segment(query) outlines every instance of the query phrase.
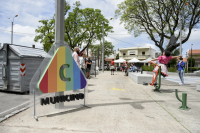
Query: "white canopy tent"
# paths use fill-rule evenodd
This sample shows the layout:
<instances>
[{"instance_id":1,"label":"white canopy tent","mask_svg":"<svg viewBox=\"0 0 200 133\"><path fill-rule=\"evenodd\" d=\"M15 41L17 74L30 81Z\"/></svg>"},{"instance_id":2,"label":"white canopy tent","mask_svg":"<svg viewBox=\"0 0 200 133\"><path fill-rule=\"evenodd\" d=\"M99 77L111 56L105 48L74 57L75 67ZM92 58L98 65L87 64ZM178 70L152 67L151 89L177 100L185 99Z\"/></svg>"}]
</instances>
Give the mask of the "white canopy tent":
<instances>
[{"instance_id":1,"label":"white canopy tent","mask_svg":"<svg viewBox=\"0 0 200 133\"><path fill-rule=\"evenodd\" d=\"M121 58L119 59L114 61L114 63L122 63L126 61L127 60L125 60Z\"/></svg>"},{"instance_id":2,"label":"white canopy tent","mask_svg":"<svg viewBox=\"0 0 200 133\"><path fill-rule=\"evenodd\" d=\"M128 63L140 63L141 61L137 59L134 57L134 58L128 61Z\"/></svg>"}]
</instances>

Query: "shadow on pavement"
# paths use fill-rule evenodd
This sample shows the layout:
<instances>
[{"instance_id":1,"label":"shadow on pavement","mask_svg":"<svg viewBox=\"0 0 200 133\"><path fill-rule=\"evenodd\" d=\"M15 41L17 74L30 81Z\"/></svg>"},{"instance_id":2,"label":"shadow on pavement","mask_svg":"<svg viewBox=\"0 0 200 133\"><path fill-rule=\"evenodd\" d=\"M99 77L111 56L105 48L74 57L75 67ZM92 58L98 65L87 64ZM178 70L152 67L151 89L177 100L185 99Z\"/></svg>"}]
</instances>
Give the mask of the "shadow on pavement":
<instances>
[{"instance_id":1,"label":"shadow on pavement","mask_svg":"<svg viewBox=\"0 0 200 133\"><path fill-rule=\"evenodd\" d=\"M88 86L96 86L93 84L88 84Z\"/></svg>"},{"instance_id":2,"label":"shadow on pavement","mask_svg":"<svg viewBox=\"0 0 200 133\"><path fill-rule=\"evenodd\" d=\"M8 91L4 91L0 90L0 93L12 94L19 95L29 95L29 91L27 92L18 92Z\"/></svg>"},{"instance_id":3,"label":"shadow on pavement","mask_svg":"<svg viewBox=\"0 0 200 133\"><path fill-rule=\"evenodd\" d=\"M146 100L146 101L130 102L113 103L109 103L97 104L93 104L87 105L93 108L95 107L104 106L120 105L123 105L128 104L132 106L133 108L138 109L144 109L144 107L140 104L145 103L147 103L156 102L152 100ZM59 113L48 115L46 115L46 117L52 117L66 114L67 112L67 114L76 112L81 111L88 109L91 109L86 107L82 107L80 108L71 110ZM160 101L156 101L159 102L164 102L166 101L158 100ZM41 116L44 117L45 117L45 116Z\"/></svg>"},{"instance_id":4,"label":"shadow on pavement","mask_svg":"<svg viewBox=\"0 0 200 133\"><path fill-rule=\"evenodd\" d=\"M175 90L173 90L167 89L169 90L165 89L161 89L160 92L161 93L175 93ZM178 92L182 92L184 91L179 91L178 89Z\"/></svg>"},{"instance_id":5,"label":"shadow on pavement","mask_svg":"<svg viewBox=\"0 0 200 133\"><path fill-rule=\"evenodd\" d=\"M88 93L90 93L96 90L88 90Z\"/></svg>"}]
</instances>

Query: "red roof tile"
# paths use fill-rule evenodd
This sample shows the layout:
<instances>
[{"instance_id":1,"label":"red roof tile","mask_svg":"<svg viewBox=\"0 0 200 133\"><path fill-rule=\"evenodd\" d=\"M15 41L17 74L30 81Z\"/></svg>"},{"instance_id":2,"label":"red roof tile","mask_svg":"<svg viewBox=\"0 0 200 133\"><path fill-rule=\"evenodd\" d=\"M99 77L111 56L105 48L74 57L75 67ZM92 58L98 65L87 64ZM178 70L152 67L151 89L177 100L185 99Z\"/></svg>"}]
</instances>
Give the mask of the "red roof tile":
<instances>
[{"instance_id":1,"label":"red roof tile","mask_svg":"<svg viewBox=\"0 0 200 133\"><path fill-rule=\"evenodd\" d=\"M192 54L200 54L200 49L194 49L193 51L192 49ZM189 50L189 54L191 54L191 50Z\"/></svg>"},{"instance_id":2,"label":"red roof tile","mask_svg":"<svg viewBox=\"0 0 200 133\"><path fill-rule=\"evenodd\" d=\"M112 61L112 59L117 60L114 58L106 58L105 61Z\"/></svg>"}]
</instances>

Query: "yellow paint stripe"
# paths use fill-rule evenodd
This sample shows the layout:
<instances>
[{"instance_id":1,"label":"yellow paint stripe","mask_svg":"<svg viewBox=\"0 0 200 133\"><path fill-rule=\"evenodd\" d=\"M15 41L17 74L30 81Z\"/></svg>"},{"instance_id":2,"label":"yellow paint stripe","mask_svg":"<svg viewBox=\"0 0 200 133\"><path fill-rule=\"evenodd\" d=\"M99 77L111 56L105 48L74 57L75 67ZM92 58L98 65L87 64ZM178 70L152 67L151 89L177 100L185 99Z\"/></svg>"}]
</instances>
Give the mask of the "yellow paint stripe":
<instances>
[{"instance_id":1,"label":"yellow paint stripe","mask_svg":"<svg viewBox=\"0 0 200 133\"><path fill-rule=\"evenodd\" d=\"M111 89L113 90L117 90L124 91L125 89L113 88Z\"/></svg>"},{"instance_id":2,"label":"yellow paint stripe","mask_svg":"<svg viewBox=\"0 0 200 133\"><path fill-rule=\"evenodd\" d=\"M57 92L61 92L66 90L66 83L65 82L61 80L59 73L60 68L64 63L65 65L65 47L60 47L57 53Z\"/></svg>"}]
</instances>

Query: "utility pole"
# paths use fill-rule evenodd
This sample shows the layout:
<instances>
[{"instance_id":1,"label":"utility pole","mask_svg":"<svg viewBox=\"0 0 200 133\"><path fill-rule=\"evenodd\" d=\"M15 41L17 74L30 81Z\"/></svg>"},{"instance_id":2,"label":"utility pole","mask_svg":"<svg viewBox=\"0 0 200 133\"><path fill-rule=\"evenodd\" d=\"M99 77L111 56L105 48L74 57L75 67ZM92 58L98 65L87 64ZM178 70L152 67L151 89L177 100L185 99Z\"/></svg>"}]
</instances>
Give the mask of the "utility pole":
<instances>
[{"instance_id":1,"label":"utility pole","mask_svg":"<svg viewBox=\"0 0 200 133\"><path fill-rule=\"evenodd\" d=\"M191 65L190 68L191 66L190 70L192 74L192 45L194 44L191 44Z\"/></svg>"},{"instance_id":2,"label":"utility pole","mask_svg":"<svg viewBox=\"0 0 200 133\"><path fill-rule=\"evenodd\" d=\"M181 18L180 16L181 20L181 21L180 28L181 26L180 33L180 55L182 55L182 11L180 14Z\"/></svg>"},{"instance_id":3,"label":"utility pole","mask_svg":"<svg viewBox=\"0 0 200 133\"><path fill-rule=\"evenodd\" d=\"M102 71L104 74L104 21L103 23L103 38L102 51Z\"/></svg>"},{"instance_id":4,"label":"utility pole","mask_svg":"<svg viewBox=\"0 0 200 133\"><path fill-rule=\"evenodd\" d=\"M180 14L181 16L180 15L181 19L181 23L180 28L181 26L180 33L180 55L182 55L182 29L183 25L184 11L184 7L183 5L183 9L182 9ZM188 3L185 3L185 7L186 6L190 3L186 2Z\"/></svg>"},{"instance_id":5,"label":"utility pole","mask_svg":"<svg viewBox=\"0 0 200 133\"><path fill-rule=\"evenodd\" d=\"M16 14L13 18L13 20L10 21L12 21L11 24L11 44L13 44L13 29L14 18L19 16L17 15ZM11 19L11 18L7 18L10 19Z\"/></svg>"},{"instance_id":6,"label":"utility pole","mask_svg":"<svg viewBox=\"0 0 200 133\"><path fill-rule=\"evenodd\" d=\"M95 78L96 76L96 50L95 52Z\"/></svg>"},{"instance_id":7,"label":"utility pole","mask_svg":"<svg viewBox=\"0 0 200 133\"><path fill-rule=\"evenodd\" d=\"M98 68L99 66L99 45L98 47Z\"/></svg>"},{"instance_id":8,"label":"utility pole","mask_svg":"<svg viewBox=\"0 0 200 133\"><path fill-rule=\"evenodd\" d=\"M186 51L186 55L187 63L187 73L188 71L188 56Z\"/></svg>"},{"instance_id":9,"label":"utility pole","mask_svg":"<svg viewBox=\"0 0 200 133\"><path fill-rule=\"evenodd\" d=\"M13 22L10 24L12 24L11 31L11 44L13 44ZM13 20L14 20L14 19L13 18Z\"/></svg>"}]
</instances>

